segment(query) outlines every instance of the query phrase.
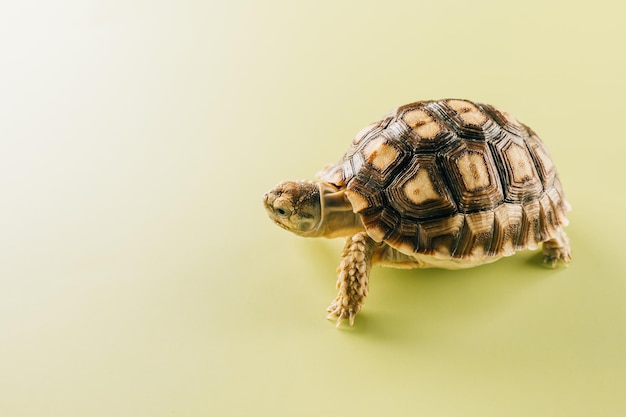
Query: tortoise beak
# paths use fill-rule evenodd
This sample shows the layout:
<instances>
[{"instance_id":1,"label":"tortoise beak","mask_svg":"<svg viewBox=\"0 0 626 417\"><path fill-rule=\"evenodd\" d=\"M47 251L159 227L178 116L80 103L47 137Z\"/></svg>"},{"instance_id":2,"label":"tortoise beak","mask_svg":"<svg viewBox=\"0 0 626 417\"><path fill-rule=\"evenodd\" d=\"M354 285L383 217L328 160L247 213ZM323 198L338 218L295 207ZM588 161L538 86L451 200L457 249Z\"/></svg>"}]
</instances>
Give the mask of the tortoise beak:
<instances>
[{"instance_id":1,"label":"tortoise beak","mask_svg":"<svg viewBox=\"0 0 626 417\"><path fill-rule=\"evenodd\" d=\"M263 197L263 202L265 207L268 212L272 213L273 211L273 207L272 202L275 200L276 196L274 192L270 191L270 192L265 193Z\"/></svg>"},{"instance_id":2,"label":"tortoise beak","mask_svg":"<svg viewBox=\"0 0 626 417\"><path fill-rule=\"evenodd\" d=\"M284 228L284 226L278 220L276 215L274 206L274 202L278 195L272 190L264 194L263 199L264 206L270 218L277 224Z\"/></svg>"}]
</instances>

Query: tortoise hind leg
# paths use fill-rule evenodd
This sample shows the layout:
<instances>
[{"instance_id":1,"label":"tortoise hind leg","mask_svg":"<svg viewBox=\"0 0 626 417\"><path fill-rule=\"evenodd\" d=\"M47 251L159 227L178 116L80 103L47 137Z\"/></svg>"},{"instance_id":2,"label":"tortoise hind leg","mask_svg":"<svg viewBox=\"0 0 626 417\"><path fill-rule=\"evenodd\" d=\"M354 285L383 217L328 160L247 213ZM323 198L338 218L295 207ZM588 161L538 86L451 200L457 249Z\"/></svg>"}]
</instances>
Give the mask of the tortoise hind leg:
<instances>
[{"instance_id":1,"label":"tortoise hind leg","mask_svg":"<svg viewBox=\"0 0 626 417\"><path fill-rule=\"evenodd\" d=\"M557 266L559 259L566 265L571 261L571 252L569 244L569 239L561 227L554 238L544 242L542 247L544 256L544 262L554 268Z\"/></svg>"},{"instance_id":2,"label":"tortoise hind leg","mask_svg":"<svg viewBox=\"0 0 626 417\"><path fill-rule=\"evenodd\" d=\"M375 242L364 232L360 232L346 239L346 243L342 253L342 259L337 271L338 271L337 287L339 290L338 295L328 308L329 313L327 317L329 319L337 317L337 326L339 326L343 319L348 318L351 326L353 325L355 316L359 312L368 293L368 287L369 275L372 264L372 255L375 249L379 244Z\"/></svg>"}]
</instances>

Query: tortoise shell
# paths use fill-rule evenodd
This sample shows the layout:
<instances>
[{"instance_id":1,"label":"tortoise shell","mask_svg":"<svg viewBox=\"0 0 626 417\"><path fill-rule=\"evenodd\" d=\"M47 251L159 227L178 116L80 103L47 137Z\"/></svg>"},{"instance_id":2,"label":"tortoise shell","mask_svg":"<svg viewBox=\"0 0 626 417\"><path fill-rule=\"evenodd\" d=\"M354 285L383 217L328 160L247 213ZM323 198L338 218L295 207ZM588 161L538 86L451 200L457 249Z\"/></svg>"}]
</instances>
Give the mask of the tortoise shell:
<instances>
[{"instance_id":1,"label":"tortoise shell","mask_svg":"<svg viewBox=\"0 0 626 417\"><path fill-rule=\"evenodd\" d=\"M397 108L380 121L370 125L359 132L347 152L339 162L320 173L320 179L343 189L355 212L359 214L368 234L376 241L383 241L404 253L463 259L479 259L492 256L508 256L521 249L535 249L538 243L554 238L561 226L568 224L565 214L569 209L556 170L546 147L533 131L508 114L491 106L464 100L450 99L437 101L421 101Z\"/></svg>"}]
</instances>

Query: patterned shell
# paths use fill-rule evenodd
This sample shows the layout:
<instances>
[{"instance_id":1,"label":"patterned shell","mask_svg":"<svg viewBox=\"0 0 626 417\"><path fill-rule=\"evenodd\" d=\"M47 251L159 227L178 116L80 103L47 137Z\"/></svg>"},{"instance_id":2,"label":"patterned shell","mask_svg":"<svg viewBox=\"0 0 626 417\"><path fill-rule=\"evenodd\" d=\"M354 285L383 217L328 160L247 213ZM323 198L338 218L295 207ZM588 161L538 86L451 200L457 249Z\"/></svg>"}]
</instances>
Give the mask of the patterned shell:
<instances>
[{"instance_id":1,"label":"patterned shell","mask_svg":"<svg viewBox=\"0 0 626 417\"><path fill-rule=\"evenodd\" d=\"M538 243L555 237L557 229L568 224L565 214L569 209L558 176L547 149L535 133L508 114L489 105L462 100L419 101L397 108L380 121L368 126L358 133L350 148L339 163L320 172L320 179L346 189L346 194L355 212L359 213L370 236L377 241L384 241L404 253L414 253L463 259L477 259L490 256L510 255L523 248L535 249Z\"/></svg>"}]
</instances>

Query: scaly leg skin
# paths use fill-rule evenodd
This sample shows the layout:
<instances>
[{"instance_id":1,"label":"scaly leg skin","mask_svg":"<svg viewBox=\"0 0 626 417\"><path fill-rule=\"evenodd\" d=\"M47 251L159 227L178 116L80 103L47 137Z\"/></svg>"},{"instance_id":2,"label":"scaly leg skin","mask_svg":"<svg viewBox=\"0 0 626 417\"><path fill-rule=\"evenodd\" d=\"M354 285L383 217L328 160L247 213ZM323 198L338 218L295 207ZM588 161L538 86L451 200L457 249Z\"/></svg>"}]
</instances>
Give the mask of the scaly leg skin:
<instances>
[{"instance_id":1,"label":"scaly leg skin","mask_svg":"<svg viewBox=\"0 0 626 417\"><path fill-rule=\"evenodd\" d=\"M560 228L558 234L553 239L543 242L543 246L544 262L553 268L557 266L559 259L566 265L571 261L571 252L569 244L569 239L563 230Z\"/></svg>"},{"instance_id":2,"label":"scaly leg skin","mask_svg":"<svg viewBox=\"0 0 626 417\"><path fill-rule=\"evenodd\" d=\"M342 253L342 259L338 268L338 276L337 287L339 290L338 294L327 310L331 313L326 317L330 319L337 317L337 327L345 318L349 319L350 325L354 325L354 320L356 315L360 310L365 298L368 293L368 284L369 274L372 263L372 255L377 244L364 232L360 232L346 239L346 243Z\"/></svg>"}]
</instances>

